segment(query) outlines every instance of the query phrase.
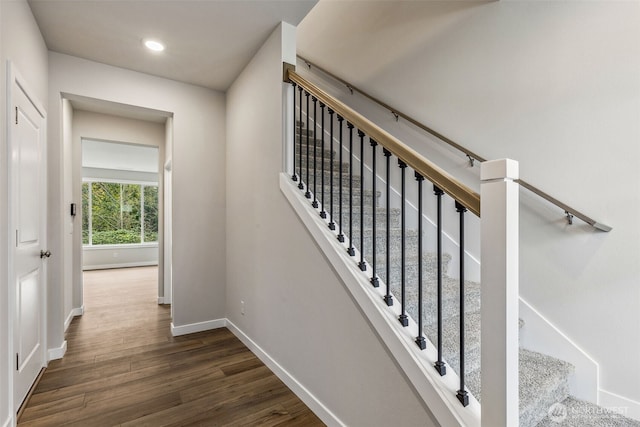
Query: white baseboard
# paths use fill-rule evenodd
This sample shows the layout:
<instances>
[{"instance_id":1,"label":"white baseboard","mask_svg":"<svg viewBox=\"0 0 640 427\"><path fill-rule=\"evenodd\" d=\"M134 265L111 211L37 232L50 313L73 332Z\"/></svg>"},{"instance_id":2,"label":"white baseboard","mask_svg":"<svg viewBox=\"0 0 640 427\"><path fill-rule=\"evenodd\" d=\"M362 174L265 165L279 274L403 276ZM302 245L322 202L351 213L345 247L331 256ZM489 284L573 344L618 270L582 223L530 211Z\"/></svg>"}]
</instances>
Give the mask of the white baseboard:
<instances>
[{"instance_id":1,"label":"white baseboard","mask_svg":"<svg viewBox=\"0 0 640 427\"><path fill-rule=\"evenodd\" d=\"M306 388L294 377L249 337L234 324L230 320L226 319L228 329L246 346L282 381L328 426L343 426L346 425Z\"/></svg>"},{"instance_id":2,"label":"white baseboard","mask_svg":"<svg viewBox=\"0 0 640 427\"><path fill-rule=\"evenodd\" d=\"M60 359L62 359L66 352L67 348L67 341L65 340L60 347L48 349L48 361Z\"/></svg>"},{"instance_id":3,"label":"white baseboard","mask_svg":"<svg viewBox=\"0 0 640 427\"><path fill-rule=\"evenodd\" d=\"M520 298L519 308L520 312L520 317L524 322L524 326L520 332L520 345L524 348L551 356L571 363L575 368L575 373L570 379L569 384L571 393L578 398L597 404L599 403L599 367L598 363L561 331L556 327L524 299Z\"/></svg>"},{"instance_id":4,"label":"white baseboard","mask_svg":"<svg viewBox=\"0 0 640 427\"><path fill-rule=\"evenodd\" d=\"M72 309L66 319L64 325L64 331L66 332L72 321L74 317L81 316L83 315L84 311L84 306L81 307Z\"/></svg>"},{"instance_id":5,"label":"white baseboard","mask_svg":"<svg viewBox=\"0 0 640 427\"><path fill-rule=\"evenodd\" d=\"M11 427L13 424L13 420L11 416L9 416L6 421L2 424L2 427Z\"/></svg>"},{"instance_id":6,"label":"white baseboard","mask_svg":"<svg viewBox=\"0 0 640 427\"><path fill-rule=\"evenodd\" d=\"M208 321L189 324L185 325L175 326L172 321L171 326L171 330L172 336L179 336L198 332L226 327L226 319L217 319Z\"/></svg>"},{"instance_id":7,"label":"white baseboard","mask_svg":"<svg viewBox=\"0 0 640 427\"><path fill-rule=\"evenodd\" d=\"M151 261L147 262L141 262L125 263L111 264L89 265L83 266L83 271L96 270L105 269L128 268L134 267L157 266L159 262L155 261Z\"/></svg>"},{"instance_id":8,"label":"white baseboard","mask_svg":"<svg viewBox=\"0 0 640 427\"><path fill-rule=\"evenodd\" d=\"M640 421L640 402L632 400L622 396L600 389L599 392L600 402L600 406L618 413L630 418Z\"/></svg>"}]
</instances>

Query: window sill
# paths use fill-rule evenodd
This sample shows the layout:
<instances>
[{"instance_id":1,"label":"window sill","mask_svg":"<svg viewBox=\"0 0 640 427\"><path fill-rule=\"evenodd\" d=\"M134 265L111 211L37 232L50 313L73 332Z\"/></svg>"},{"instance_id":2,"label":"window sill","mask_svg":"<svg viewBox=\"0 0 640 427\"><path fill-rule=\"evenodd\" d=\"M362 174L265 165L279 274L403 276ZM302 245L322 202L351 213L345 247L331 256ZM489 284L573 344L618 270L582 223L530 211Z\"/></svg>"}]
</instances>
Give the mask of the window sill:
<instances>
[{"instance_id":1,"label":"window sill","mask_svg":"<svg viewBox=\"0 0 640 427\"><path fill-rule=\"evenodd\" d=\"M128 244L120 244L98 245L83 245L83 250L104 250L125 249L131 249L154 248L158 248L158 242L150 242L152 243Z\"/></svg>"}]
</instances>

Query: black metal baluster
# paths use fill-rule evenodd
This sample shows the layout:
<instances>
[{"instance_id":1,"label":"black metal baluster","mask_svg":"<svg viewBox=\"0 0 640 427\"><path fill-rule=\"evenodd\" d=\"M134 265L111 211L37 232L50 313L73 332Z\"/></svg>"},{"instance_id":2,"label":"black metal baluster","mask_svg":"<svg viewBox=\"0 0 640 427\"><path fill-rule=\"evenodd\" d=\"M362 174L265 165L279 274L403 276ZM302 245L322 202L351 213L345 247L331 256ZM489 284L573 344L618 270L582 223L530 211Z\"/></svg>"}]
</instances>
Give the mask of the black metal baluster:
<instances>
[{"instance_id":1,"label":"black metal baluster","mask_svg":"<svg viewBox=\"0 0 640 427\"><path fill-rule=\"evenodd\" d=\"M465 313L464 300L464 258L465 254L464 245L464 214L467 210L463 205L456 201L455 206L458 213L459 211L459 219L460 223L459 227L460 237L459 241L460 271L460 319L459 323L460 329L459 333L460 337L460 388L457 393L458 400L465 406L467 406L469 402L468 394L465 388L465 342L464 317Z\"/></svg>"},{"instance_id":2,"label":"black metal baluster","mask_svg":"<svg viewBox=\"0 0 640 427\"><path fill-rule=\"evenodd\" d=\"M370 138L370 144L372 147L372 190L373 194L372 209L372 255L371 260L372 272L371 283L375 288L379 287L379 280L376 273L376 219L377 214L376 205L376 182L377 178L376 173L376 146L378 145L376 141Z\"/></svg>"},{"instance_id":3,"label":"black metal baluster","mask_svg":"<svg viewBox=\"0 0 640 427\"><path fill-rule=\"evenodd\" d=\"M365 133L358 129L358 135L360 138L360 182L361 180L360 189L360 258L359 267L362 271L366 271L366 264L364 260L364 253L365 249L364 240L364 175L364 139ZM372 198L375 200L375 193Z\"/></svg>"},{"instance_id":4,"label":"black metal baluster","mask_svg":"<svg viewBox=\"0 0 640 427\"><path fill-rule=\"evenodd\" d=\"M321 203L322 209L320 213L320 218L326 219L327 215L325 208L325 181L324 177L325 171L325 139L324 135L325 129L325 104L320 101L321 115L321 148L322 152L321 161Z\"/></svg>"},{"instance_id":5,"label":"black metal baluster","mask_svg":"<svg viewBox=\"0 0 640 427\"><path fill-rule=\"evenodd\" d=\"M302 94L303 90L302 86L298 86L299 96L299 127L300 125L299 133L299 145L298 149L299 153L299 182L298 187L301 191L304 187L302 180L302 148L303 144L302 139L302 132L303 120L302 115L303 111Z\"/></svg>"},{"instance_id":6,"label":"black metal baluster","mask_svg":"<svg viewBox=\"0 0 640 427\"><path fill-rule=\"evenodd\" d=\"M315 135L317 131L317 97L312 97L313 106L314 122L314 128L313 145L314 153L313 158L314 162L313 169L313 200L312 205L314 208L318 208L318 203L316 195L317 195L317 185L316 187L317 179L317 139Z\"/></svg>"},{"instance_id":7,"label":"black metal baluster","mask_svg":"<svg viewBox=\"0 0 640 427\"><path fill-rule=\"evenodd\" d=\"M386 158L386 293L384 297L385 303L389 306L393 306L393 298L390 292L391 277L390 276L390 204L390 200L391 196L390 191L390 160L391 152L385 148L383 148L383 153Z\"/></svg>"},{"instance_id":8,"label":"black metal baluster","mask_svg":"<svg viewBox=\"0 0 640 427\"><path fill-rule=\"evenodd\" d=\"M426 341L423 335L423 292L422 269L422 235L423 209L422 184L424 180L423 176L417 172L414 173L418 184L418 334L415 341L419 348L423 350L426 348Z\"/></svg>"},{"instance_id":9,"label":"black metal baluster","mask_svg":"<svg viewBox=\"0 0 640 427\"><path fill-rule=\"evenodd\" d=\"M406 200L406 187L405 170L407 166L400 158L397 163L401 170L401 314L398 319L403 326L408 326L408 317L406 313L406 298L405 291L406 285L405 274L406 270L405 265L405 238L406 216L405 208Z\"/></svg>"},{"instance_id":10,"label":"black metal baluster","mask_svg":"<svg viewBox=\"0 0 640 427\"><path fill-rule=\"evenodd\" d=\"M343 124L344 118L339 115L337 116L339 123L339 152L339 166L338 164L339 172L339 217L338 215L339 232L337 237L338 241L343 242L345 241L345 237L343 233L343 206L342 202L343 198L343 186L342 179L343 175L342 171L343 159Z\"/></svg>"},{"instance_id":11,"label":"black metal baluster","mask_svg":"<svg viewBox=\"0 0 640 427\"><path fill-rule=\"evenodd\" d=\"M335 230L334 209L334 170L334 152L333 148L334 140L334 126L333 117L334 111L329 107L328 111L330 119L330 149L331 153L330 172L330 221L328 225L329 229Z\"/></svg>"},{"instance_id":12,"label":"black metal baluster","mask_svg":"<svg viewBox=\"0 0 640 427\"><path fill-rule=\"evenodd\" d=\"M296 98L295 93L297 85L295 82L292 82L293 90L293 127L294 131L293 136L293 172L291 177L294 182L298 180L296 173L296 161L295 156L296 150L295 145L296 147L296 131L297 127L295 111Z\"/></svg>"},{"instance_id":13,"label":"black metal baluster","mask_svg":"<svg viewBox=\"0 0 640 427\"><path fill-rule=\"evenodd\" d=\"M349 130L349 247L347 251L350 256L355 256L355 249L353 246L353 132L354 126L351 122L347 122L347 126Z\"/></svg>"},{"instance_id":14,"label":"black metal baluster","mask_svg":"<svg viewBox=\"0 0 640 427\"><path fill-rule=\"evenodd\" d=\"M309 177L310 162L309 145L310 131L309 126L310 122L309 111L309 99L310 93L307 91L305 91L306 101L306 134L307 138L306 143L306 178L305 185L306 189L305 196L308 199L312 198L309 189L310 182Z\"/></svg>"},{"instance_id":15,"label":"black metal baluster","mask_svg":"<svg viewBox=\"0 0 640 427\"><path fill-rule=\"evenodd\" d=\"M437 343L438 359L434 366L440 375L442 376L446 374L446 366L442 359L442 196L444 193L441 189L434 185L434 193L437 197Z\"/></svg>"}]
</instances>

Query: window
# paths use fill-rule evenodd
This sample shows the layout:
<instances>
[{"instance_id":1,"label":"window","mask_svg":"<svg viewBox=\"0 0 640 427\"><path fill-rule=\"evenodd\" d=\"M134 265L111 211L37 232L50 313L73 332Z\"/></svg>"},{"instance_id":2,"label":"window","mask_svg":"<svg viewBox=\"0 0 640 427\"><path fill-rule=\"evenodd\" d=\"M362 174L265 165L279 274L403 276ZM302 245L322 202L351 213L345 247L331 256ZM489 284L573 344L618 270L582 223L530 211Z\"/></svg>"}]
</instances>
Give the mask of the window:
<instances>
[{"instance_id":1,"label":"window","mask_svg":"<svg viewBox=\"0 0 640 427\"><path fill-rule=\"evenodd\" d=\"M154 184L135 184L120 182L97 182L84 182L82 189L82 202L83 226L82 230L83 244L88 245L139 244L144 243L157 242L158 228L158 187Z\"/></svg>"}]
</instances>

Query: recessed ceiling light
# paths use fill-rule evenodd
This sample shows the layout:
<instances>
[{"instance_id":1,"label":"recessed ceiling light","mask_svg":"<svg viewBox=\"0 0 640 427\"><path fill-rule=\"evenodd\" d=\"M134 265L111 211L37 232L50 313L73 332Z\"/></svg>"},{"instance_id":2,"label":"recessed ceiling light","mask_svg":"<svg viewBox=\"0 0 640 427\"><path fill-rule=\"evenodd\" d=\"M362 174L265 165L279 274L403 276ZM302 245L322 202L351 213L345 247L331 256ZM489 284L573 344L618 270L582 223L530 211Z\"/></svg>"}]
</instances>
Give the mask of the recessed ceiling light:
<instances>
[{"instance_id":1,"label":"recessed ceiling light","mask_svg":"<svg viewBox=\"0 0 640 427\"><path fill-rule=\"evenodd\" d=\"M144 40L144 45L149 49L155 52L160 52L164 50L165 46L160 42L155 40L147 39L148 40Z\"/></svg>"}]
</instances>

